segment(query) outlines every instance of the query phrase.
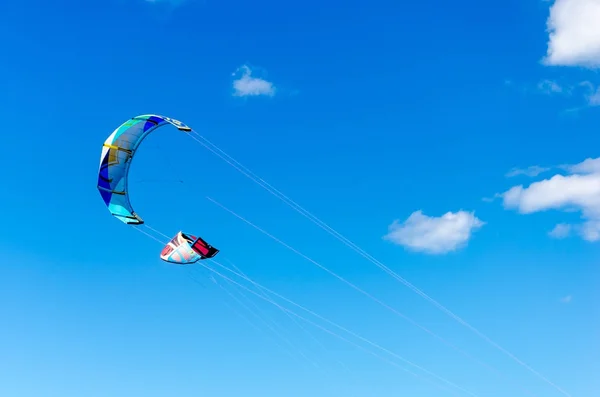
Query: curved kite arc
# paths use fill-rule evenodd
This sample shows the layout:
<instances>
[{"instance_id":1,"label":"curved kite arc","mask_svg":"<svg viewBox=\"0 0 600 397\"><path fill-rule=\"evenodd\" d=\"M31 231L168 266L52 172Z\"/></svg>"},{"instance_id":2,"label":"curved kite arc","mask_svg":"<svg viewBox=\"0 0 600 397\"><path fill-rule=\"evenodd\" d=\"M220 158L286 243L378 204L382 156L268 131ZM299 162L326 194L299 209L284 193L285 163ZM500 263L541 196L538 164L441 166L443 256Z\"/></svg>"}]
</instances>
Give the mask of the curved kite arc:
<instances>
[{"instance_id":1,"label":"curved kite arc","mask_svg":"<svg viewBox=\"0 0 600 397\"><path fill-rule=\"evenodd\" d=\"M132 159L141 142L152 132L158 128L170 124L175 126L178 130L191 133L192 129L180 121L164 116L149 114L134 117L120 125L104 142L101 154L97 187L108 209L116 218L129 225L140 225L144 223L141 217L134 211L129 199L128 188L128 175Z\"/></svg>"}]
</instances>

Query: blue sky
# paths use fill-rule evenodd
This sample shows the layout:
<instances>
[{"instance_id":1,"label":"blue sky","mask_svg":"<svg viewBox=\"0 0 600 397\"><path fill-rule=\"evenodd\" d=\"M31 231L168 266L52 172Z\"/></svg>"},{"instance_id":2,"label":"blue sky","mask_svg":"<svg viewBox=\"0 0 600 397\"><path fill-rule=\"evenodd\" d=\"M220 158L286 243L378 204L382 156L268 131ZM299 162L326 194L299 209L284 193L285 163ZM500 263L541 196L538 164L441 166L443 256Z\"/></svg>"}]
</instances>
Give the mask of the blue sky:
<instances>
[{"instance_id":1,"label":"blue sky","mask_svg":"<svg viewBox=\"0 0 600 397\"><path fill-rule=\"evenodd\" d=\"M0 7L3 60L0 64L4 184L0 205L5 209L0 232L0 395L13 397L298 396L557 396L590 397L600 395L599 293L600 171L597 127L599 114L600 8L595 0L510 1L499 4L472 1L444 2L251 2L106 0L83 2L8 1ZM218 263L239 269L260 284L323 317L319 319L282 300L279 304L315 323L298 326L282 310L200 266L177 267L160 261L161 244L110 217L95 187L102 141L120 124L136 114L160 113L183 121L245 166L517 358L513 359L320 228L184 134L165 127L145 140L130 171L133 206L151 227L171 237L179 230L200 235L220 249ZM206 199L207 195L294 249L296 253ZM217 271L256 293L249 282L222 269ZM325 322L323 318L353 332L354 336Z\"/></svg>"}]
</instances>

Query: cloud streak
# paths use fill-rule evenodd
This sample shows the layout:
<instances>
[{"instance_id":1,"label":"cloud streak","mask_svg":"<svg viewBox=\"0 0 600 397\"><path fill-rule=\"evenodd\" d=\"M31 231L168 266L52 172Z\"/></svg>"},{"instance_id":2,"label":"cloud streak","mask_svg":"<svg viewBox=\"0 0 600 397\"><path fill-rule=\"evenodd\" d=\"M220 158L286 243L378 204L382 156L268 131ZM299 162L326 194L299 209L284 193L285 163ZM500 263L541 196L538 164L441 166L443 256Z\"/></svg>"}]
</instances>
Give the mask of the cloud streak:
<instances>
[{"instance_id":1,"label":"cloud streak","mask_svg":"<svg viewBox=\"0 0 600 397\"><path fill-rule=\"evenodd\" d=\"M511 169L505 176L508 177L513 177L523 175L530 177L534 177L551 169L549 168L536 165L525 168L518 168L516 167Z\"/></svg>"},{"instance_id":2,"label":"cloud streak","mask_svg":"<svg viewBox=\"0 0 600 397\"><path fill-rule=\"evenodd\" d=\"M466 245L471 237L474 231L482 227L485 223L476 217L473 212L459 211L455 213L449 212L439 217L431 217L426 215L420 210L412 213L404 222L394 221L388 228L388 234L384 235L384 239L411 250L431 254L444 254L458 249Z\"/></svg>"}]
</instances>

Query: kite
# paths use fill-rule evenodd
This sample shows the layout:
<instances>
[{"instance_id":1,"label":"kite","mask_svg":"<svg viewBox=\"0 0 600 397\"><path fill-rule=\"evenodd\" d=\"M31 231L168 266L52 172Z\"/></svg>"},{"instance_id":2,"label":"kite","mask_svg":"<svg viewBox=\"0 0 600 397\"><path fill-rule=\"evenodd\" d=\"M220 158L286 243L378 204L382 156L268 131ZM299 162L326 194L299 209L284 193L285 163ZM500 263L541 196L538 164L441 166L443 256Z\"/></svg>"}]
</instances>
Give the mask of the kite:
<instances>
[{"instance_id":1,"label":"kite","mask_svg":"<svg viewBox=\"0 0 600 397\"><path fill-rule=\"evenodd\" d=\"M158 128L169 124L184 132L192 132L191 128L179 121L168 117L156 115L141 115L132 118L121 125L107 138L103 145L98 175L97 187L110 213L123 222L130 225L140 225L144 223L142 219L134 210L130 202L128 190L128 175L132 159L142 141L152 132Z\"/></svg>"},{"instance_id":2,"label":"kite","mask_svg":"<svg viewBox=\"0 0 600 397\"><path fill-rule=\"evenodd\" d=\"M201 238L191 235L179 231L163 249L159 257L164 261L171 263L182 264L191 264L200 260L212 258L220 251L209 244Z\"/></svg>"}]
</instances>

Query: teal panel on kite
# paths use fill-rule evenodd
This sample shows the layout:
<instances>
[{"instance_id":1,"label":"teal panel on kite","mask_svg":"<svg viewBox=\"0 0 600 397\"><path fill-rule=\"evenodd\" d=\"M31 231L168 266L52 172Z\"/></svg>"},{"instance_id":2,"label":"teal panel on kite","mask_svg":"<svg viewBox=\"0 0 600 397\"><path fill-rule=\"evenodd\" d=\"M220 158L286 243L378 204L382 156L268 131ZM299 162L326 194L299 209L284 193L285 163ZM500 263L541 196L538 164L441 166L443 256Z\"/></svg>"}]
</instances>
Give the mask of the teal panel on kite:
<instances>
[{"instance_id":1,"label":"teal panel on kite","mask_svg":"<svg viewBox=\"0 0 600 397\"><path fill-rule=\"evenodd\" d=\"M191 264L200 260L214 257L219 251L219 250L209 244L201 238L192 235L186 234L180 231L176 236L172 238L170 242L166 244L161 252L160 257L163 260L170 263L183 264Z\"/></svg>"},{"instance_id":2,"label":"teal panel on kite","mask_svg":"<svg viewBox=\"0 0 600 397\"><path fill-rule=\"evenodd\" d=\"M112 215L127 224L134 225L140 225L144 223L140 216L135 213L129 200L128 187L128 174L132 159L143 139L156 129L165 125L171 124L181 131L192 132L191 128L177 120L163 116L155 115L141 115L132 118L118 127L104 142L101 155L97 187L104 201Z\"/></svg>"}]
</instances>

